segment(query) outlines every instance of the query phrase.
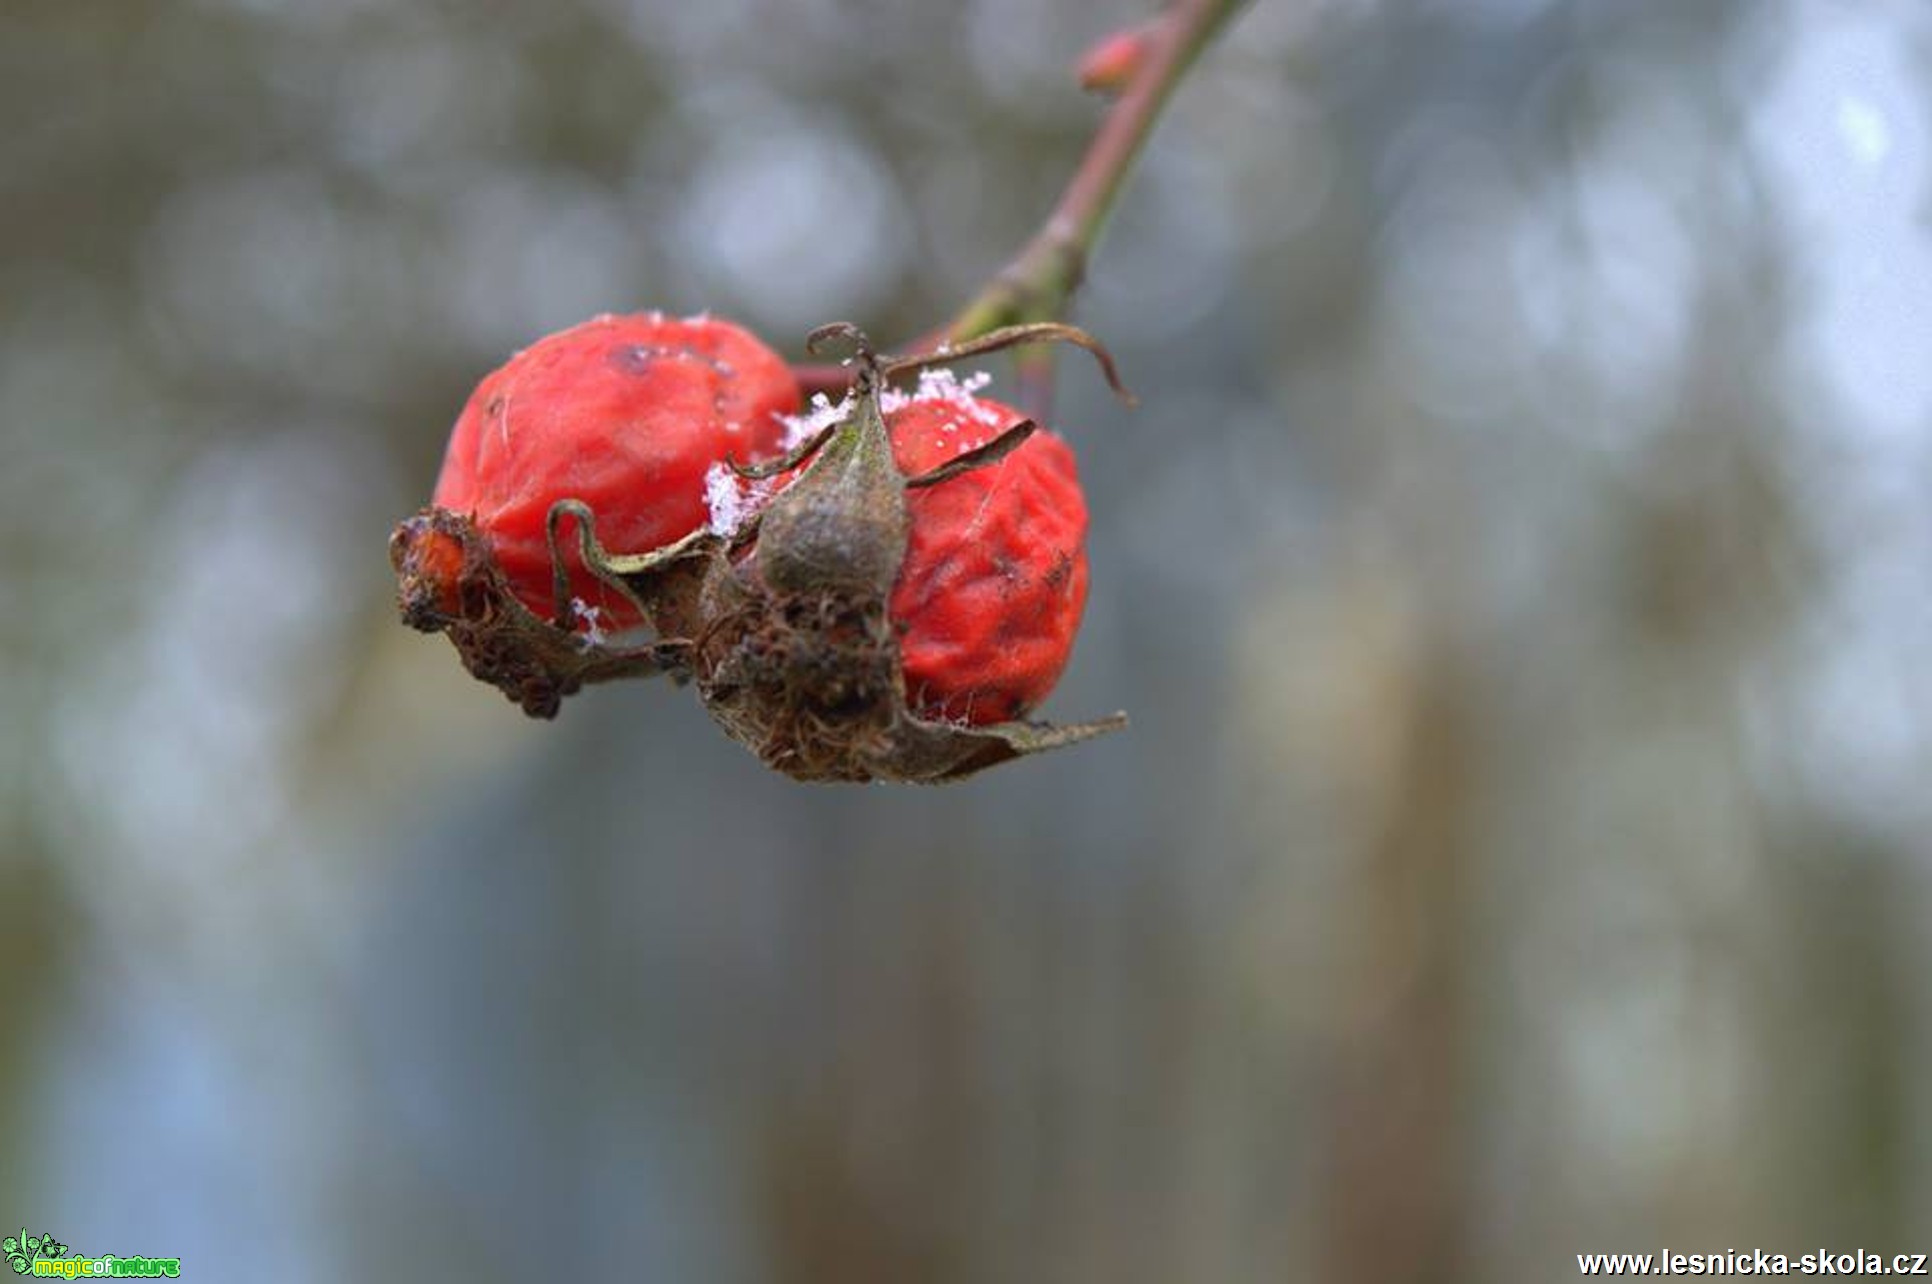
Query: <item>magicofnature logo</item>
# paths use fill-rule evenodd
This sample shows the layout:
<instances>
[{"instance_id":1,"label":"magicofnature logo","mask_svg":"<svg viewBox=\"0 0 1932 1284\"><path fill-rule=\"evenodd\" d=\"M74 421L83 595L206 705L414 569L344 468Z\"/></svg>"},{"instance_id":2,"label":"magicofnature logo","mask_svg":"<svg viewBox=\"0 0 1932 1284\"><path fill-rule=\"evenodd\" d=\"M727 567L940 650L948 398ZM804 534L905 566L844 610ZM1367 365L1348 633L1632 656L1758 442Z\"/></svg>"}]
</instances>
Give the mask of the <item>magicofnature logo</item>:
<instances>
[{"instance_id":1,"label":"magicofnature logo","mask_svg":"<svg viewBox=\"0 0 1932 1284\"><path fill-rule=\"evenodd\" d=\"M0 1243L0 1251L15 1274L68 1279L87 1278L130 1278L179 1277L180 1258L126 1257L110 1254L93 1257L67 1257L69 1247L47 1234L31 1235L23 1228L18 1236L9 1236Z\"/></svg>"},{"instance_id":2,"label":"magicofnature logo","mask_svg":"<svg viewBox=\"0 0 1932 1284\"><path fill-rule=\"evenodd\" d=\"M18 1236L9 1235L0 1245L0 1251L4 1252L7 1263L16 1274L26 1274L31 1270L34 1262L39 1259L59 1259L66 1254L68 1246L58 1242L44 1232L38 1236L30 1236L23 1226Z\"/></svg>"}]
</instances>

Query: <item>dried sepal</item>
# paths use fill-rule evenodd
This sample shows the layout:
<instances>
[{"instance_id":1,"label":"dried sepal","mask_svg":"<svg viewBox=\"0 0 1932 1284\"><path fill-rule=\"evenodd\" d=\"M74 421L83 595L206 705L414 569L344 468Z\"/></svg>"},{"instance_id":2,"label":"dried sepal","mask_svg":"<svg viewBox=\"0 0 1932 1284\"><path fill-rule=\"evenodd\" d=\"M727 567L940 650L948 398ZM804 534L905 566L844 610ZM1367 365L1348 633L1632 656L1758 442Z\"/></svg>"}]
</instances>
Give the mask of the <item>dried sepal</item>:
<instances>
[{"instance_id":1,"label":"dried sepal","mask_svg":"<svg viewBox=\"0 0 1932 1284\"><path fill-rule=\"evenodd\" d=\"M1123 383L1111 353L1098 339L1079 327L1060 322L1032 322L1001 327L971 339L944 344L934 350L884 360L877 366L885 378L1025 345L1052 342L1064 342L1079 347L1094 357L1110 388L1123 403L1131 407L1137 404L1137 398Z\"/></svg>"},{"instance_id":2,"label":"dried sepal","mask_svg":"<svg viewBox=\"0 0 1932 1284\"><path fill-rule=\"evenodd\" d=\"M588 505L574 498L554 502L547 515L547 533L553 570L553 591L559 627L567 627L572 622L564 617L568 579L563 534L565 520L574 521L579 558L592 575L637 607L650 628L670 645L682 646L704 626L700 605L705 578L731 542L704 528L659 549L633 554L613 554L606 550L596 534L596 515Z\"/></svg>"},{"instance_id":3,"label":"dried sepal","mask_svg":"<svg viewBox=\"0 0 1932 1284\"><path fill-rule=\"evenodd\" d=\"M1021 445L1038 430L1038 424L1030 418L1021 421L984 444L967 451L938 467L905 480L906 488L923 488L939 484L972 470L996 463Z\"/></svg>"},{"instance_id":4,"label":"dried sepal","mask_svg":"<svg viewBox=\"0 0 1932 1284\"><path fill-rule=\"evenodd\" d=\"M1065 747L1127 728L1127 714L1117 713L1105 718L1071 724L1019 721L973 726L910 718L895 738L894 766L900 779L939 783L961 779L1013 759Z\"/></svg>"},{"instance_id":5,"label":"dried sepal","mask_svg":"<svg viewBox=\"0 0 1932 1284\"><path fill-rule=\"evenodd\" d=\"M554 718L563 698L589 683L632 677L688 676L688 647L678 642L655 640L633 646L604 643L536 616L516 598L484 539L467 517L431 506L401 523L392 534L389 553L399 581L398 601L404 623L421 631L446 633L471 675L496 687L532 717Z\"/></svg>"},{"instance_id":6,"label":"dried sepal","mask_svg":"<svg viewBox=\"0 0 1932 1284\"><path fill-rule=\"evenodd\" d=\"M778 476L802 465L830 441L839 426L835 423L826 426L805 441L778 458L754 463L741 463L737 459L728 457L725 462L735 475L746 480L763 480Z\"/></svg>"}]
</instances>

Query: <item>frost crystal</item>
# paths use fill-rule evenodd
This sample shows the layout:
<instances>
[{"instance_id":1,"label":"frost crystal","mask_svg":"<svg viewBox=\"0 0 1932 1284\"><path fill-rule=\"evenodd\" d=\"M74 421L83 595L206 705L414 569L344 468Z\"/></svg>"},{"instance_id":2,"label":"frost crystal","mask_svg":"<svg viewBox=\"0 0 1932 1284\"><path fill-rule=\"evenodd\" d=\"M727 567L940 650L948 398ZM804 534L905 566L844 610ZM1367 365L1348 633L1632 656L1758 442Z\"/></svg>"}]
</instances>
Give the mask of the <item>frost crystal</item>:
<instances>
[{"instance_id":1,"label":"frost crystal","mask_svg":"<svg viewBox=\"0 0 1932 1284\"><path fill-rule=\"evenodd\" d=\"M832 403L826 393L821 392L814 395L808 413L797 416L780 415L779 419L786 429L781 445L782 450L789 451L809 441L832 424L843 421L849 409L849 397L843 398L836 404Z\"/></svg>"},{"instance_id":2,"label":"frost crystal","mask_svg":"<svg viewBox=\"0 0 1932 1284\"><path fill-rule=\"evenodd\" d=\"M991 374L977 371L961 379L948 369L921 370L917 388L909 392L886 386L879 396L880 413L888 414L915 403L940 402L980 427L997 428L1005 421L999 410L978 400L975 394L992 382ZM752 516L762 510L779 488L780 479L747 480L721 462L716 462L706 472L704 496L709 514L708 528L715 534L729 539ZM789 453L847 418L853 404L850 393L834 403L825 392L814 393L805 414L776 416L784 431L779 448ZM942 426L946 433L957 433L961 425L955 421ZM945 443L934 441L936 449Z\"/></svg>"},{"instance_id":3,"label":"frost crystal","mask_svg":"<svg viewBox=\"0 0 1932 1284\"><path fill-rule=\"evenodd\" d=\"M752 516L762 510L779 488L780 478L751 480L741 477L723 461L712 464L706 473L704 495L709 515L708 529L722 537L730 537ZM833 424L843 421L850 409L849 397L834 403L822 392L814 395L806 413L799 415L776 415L784 430L779 449L787 452L812 439Z\"/></svg>"},{"instance_id":4,"label":"frost crystal","mask_svg":"<svg viewBox=\"0 0 1932 1284\"><path fill-rule=\"evenodd\" d=\"M712 464L706 474L704 496L709 515L708 528L713 534L726 538L735 534L745 521L763 508L775 491L775 479L752 480L741 477L722 460Z\"/></svg>"},{"instance_id":5,"label":"frost crystal","mask_svg":"<svg viewBox=\"0 0 1932 1284\"><path fill-rule=\"evenodd\" d=\"M985 372L976 372L960 379L949 369L928 369L920 372L918 388L909 393L887 387L881 395L880 408L883 413L889 413L918 402L942 402L958 410L983 427L998 427L1003 419L997 410L980 402L975 394L992 382L992 376Z\"/></svg>"},{"instance_id":6,"label":"frost crystal","mask_svg":"<svg viewBox=\"0 0 1932 1284\"><path fill-rule=\"evenodd\" d=\"M570 604L573 621L581 621L584 626L581 643L585 649L602 645L607 639L600 622L603 609L586 603L582 598L573 597Z\"/></svg>"}]
</instances>

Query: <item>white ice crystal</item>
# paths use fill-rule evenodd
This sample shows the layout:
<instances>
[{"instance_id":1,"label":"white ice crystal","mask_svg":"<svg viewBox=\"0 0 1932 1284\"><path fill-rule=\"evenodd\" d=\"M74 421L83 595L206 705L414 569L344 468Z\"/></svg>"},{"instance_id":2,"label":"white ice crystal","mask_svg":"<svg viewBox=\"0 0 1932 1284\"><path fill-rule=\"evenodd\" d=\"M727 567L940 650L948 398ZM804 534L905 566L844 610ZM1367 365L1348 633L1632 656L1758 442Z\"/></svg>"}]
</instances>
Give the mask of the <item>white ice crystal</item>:
<instances>
[{"instance_id":1,"label":"white ice crystal","mask_svg":"<svg viewBox=\"0 0 1932 1284\"><path fill-rule=\"evenodd\" d=\"M583 625L581 643L586 648L603 644L607 637L601 626L602 609L587 603L581 598L573 597L570 604L573 621L581 621Z\"/></svg>"},{"instance_id":2,"label":"white ice crystal","mask_svg":"<svg viewBox=\"0 0 1932 1284\"><path fill-rule=\"evenodd\" d=\"M978 371L961 379L948 369L921 370L917 388L910 392L888 387L880 394L880 413L889 414L913 403L940 402L981 427L997 428L1005 421L1000 411L978 399L975 394L992 382L992 375ZM779 479L744 479L723 462L715 462L706 472L704 496L709 515L708 530L724 538L735 534L749 518L762 510L779 488ZM784 429L779 448L788 452L812 440L828 428L845 420L854 404L849 394L834 403L825 392L815 393L804 414L776 416ZM944 433L956 434L961 424L956 421L941 425Z\"/></svg>"},{"instance_id":3,"label":"white ice crystal","mask_svg":"<svg viewBox=\"0 0 1932 1284\"><path fill-rule=\"evenodd\" d=\"M834 404L824 392L814 394L807 413L796 416L783 415L777 416L786 429L780 448L789 451L811 440L828 427L843 420L848 412L850 404L849 396Z\"/></svg>"},{"instance_id":4,"label":"white ice crystal","mask_svg":"<svg viewBox=\"0 0 1932 1284\"><path fill-rule=\"evenodd\" d=\"M713 462L706 474L704 496L709 515L708 528L713 534L727 538L736 533L745 521L762 509L775 491L776 479L748 479L740 476L724 461Z\"/></svg>"},{"instance_id":5,"label":"white ice crystal","mask_svg":"<svg viewBox=\"0 0 1932 1284\"><path fill-rule=\"evenodd\" d=\"M928 402L944 402L984 427L998 427L1002 421L1001 413L977 399L976 394L991 383L993 377L987 372L974 372L961 379L948 369L921 370L917 389L909 393L888 387L881 396L880 403L882 413L890 413L913 403Z\"/></svg>"}]
</instances>

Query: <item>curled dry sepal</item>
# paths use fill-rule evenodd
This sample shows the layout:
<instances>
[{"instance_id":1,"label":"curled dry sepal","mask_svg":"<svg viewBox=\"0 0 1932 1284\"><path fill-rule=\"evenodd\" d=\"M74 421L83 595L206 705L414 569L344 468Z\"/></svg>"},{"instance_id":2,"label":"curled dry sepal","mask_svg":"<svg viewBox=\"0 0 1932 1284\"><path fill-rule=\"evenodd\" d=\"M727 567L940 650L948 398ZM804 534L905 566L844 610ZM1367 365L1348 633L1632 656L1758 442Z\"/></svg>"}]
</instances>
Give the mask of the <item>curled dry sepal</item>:
<instances>
[{"instance_id":1,"label":"curled dry sepal","mask_svg":"<svg viewBox=\"0 0 1932 1284\"><path fill-rule=\"evenodd\" d=\"M1123 393L1106 350L1082 331L1059 324L1016 325L930 355L882 360L856 328L840 323L813 332L809 348L839 337L854 345L855 380L840 415L781 458L732 468L762 485L790 477L766 505L730 528L704 527L650 552L612 552L599 540L599 514L578 498L557 498L545 515L554 613L539 617L499 566L487 535L467 515L432 506L400 524L390 542L403 620L414 628L447 633L473 676L498 687L532 716L554 717L563 697L594 681L662 674L694 685L712 718L771 767L803 781L952 781L1017 757L1078 742L1124 727L1125 715L1065 726L1016 719L979 724L934 713L908 697L901 626L888 612L912 535L908 490L939 486L995 464L1026 442L1037 426L1023 419L925 473L908 476L896 458L881 402L892 377L1023 343L1069 340L1093 352L1116 390ZM644 624L612 637L579 628L583 606L570 592L570 568L579 565L615 595L622 616Z\"/></svg>"}]
</instances>

